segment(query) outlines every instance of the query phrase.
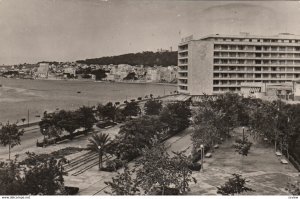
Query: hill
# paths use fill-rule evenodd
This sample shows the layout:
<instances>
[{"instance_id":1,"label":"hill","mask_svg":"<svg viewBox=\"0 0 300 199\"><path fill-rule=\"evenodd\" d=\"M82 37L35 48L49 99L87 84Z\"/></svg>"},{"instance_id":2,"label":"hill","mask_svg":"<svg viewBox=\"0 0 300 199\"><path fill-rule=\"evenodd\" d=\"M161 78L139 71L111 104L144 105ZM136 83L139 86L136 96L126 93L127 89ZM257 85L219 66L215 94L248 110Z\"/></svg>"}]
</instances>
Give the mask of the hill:
<instances>
[{"instance_id":1,"label":"hill","mask_svg":"<svg viewBox=\"0 0 300 199\"><path fill-rule=\"evenodd\" d=\"M144 51L146 52L138 53L132 53L115 56L96 58L81 60L75 62L87 64L96 64L103 65L116 64L114 65L121 64L137 65L152 66L156 65L160 66L164 66L177 65L177 51L163 52L156 52Z\"/></svg>"}]
</instances>

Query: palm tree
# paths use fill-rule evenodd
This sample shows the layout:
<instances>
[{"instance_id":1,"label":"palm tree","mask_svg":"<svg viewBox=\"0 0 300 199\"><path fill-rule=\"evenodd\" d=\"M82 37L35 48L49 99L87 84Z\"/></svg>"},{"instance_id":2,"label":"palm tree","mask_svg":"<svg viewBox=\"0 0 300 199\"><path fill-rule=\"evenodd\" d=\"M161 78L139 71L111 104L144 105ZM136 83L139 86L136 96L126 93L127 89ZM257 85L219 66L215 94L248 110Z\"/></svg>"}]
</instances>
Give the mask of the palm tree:
<instances>
[{"instance_id":1,"label":"palm tree","mask_svg":"<svg viewBox=\"0 0 300 199\"><path fill-rule=\"evenodd\" d=\"M99 170L101 170L103 165L101 164L103 163L102 158L107 149L107 147L110 141L109 135L104 133L97 134L95 133L88 139L89 143L87 146L87 149L93 151L94 151L99 153Z\"/></svg>"}]
</instances>

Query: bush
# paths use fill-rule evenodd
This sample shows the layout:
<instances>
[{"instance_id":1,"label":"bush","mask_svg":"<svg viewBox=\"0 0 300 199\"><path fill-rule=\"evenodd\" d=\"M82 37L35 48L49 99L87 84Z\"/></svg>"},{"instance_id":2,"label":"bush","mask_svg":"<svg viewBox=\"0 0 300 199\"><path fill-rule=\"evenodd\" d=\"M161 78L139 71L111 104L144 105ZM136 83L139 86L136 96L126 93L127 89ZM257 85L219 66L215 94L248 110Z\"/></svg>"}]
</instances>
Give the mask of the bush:
<instances>
[{"instance_id":1,"label":"bush","mask_svg":"<svg viewBox=\"0 0 300 199\"><path fill-rule=\"evenodd\" d=\"M78 187L74 187L66 186L64 187L65 191L65 195L76 195L78 193L79 189Z\"/></svg>"},{"instance_id":2,"label":"bush","mask_svg":"<svg viewBox=\"0 0 300 199\"><path fill-rule=\"evenodd\" d=\"M124 163L122 160L118 159L113 159L115 160L108 160L106 163L106 168L112 171L115 171L122 167L123 167Z\"/></svg>"},{"instance_id":3,"label":"bush","mask_svg":"<svg viewBox=\"0 0 300 199\"><path fill-rule=\"evenodd\" d=\"M178 195L180 194L180 190L177 188L164 187L164 195ZM159 188L156 189L158 190L155 190L155 195L162 195L163 193L163 187L159 187Z\"/></svg>"},{"instance_id":4,"label":"bush","mask_svg":"<svg viewBox=\"0 0 300 199\"><path fill-rule=\"evenodd\" d=\"M112 172L115 171L114 168L113 168L104 167L100 168L100 171Z\"/></svg>"},{"instance_id":5,"label":"bush","mask_svg":"<svg viewBox=\"0 0 300 199\"><path fill-rule=\"evenodd\" d=\"M193 171L200 171L202 166L201 164L194 162L192 164L188 165L188 168Z\"/></svg>"}]
</instances>

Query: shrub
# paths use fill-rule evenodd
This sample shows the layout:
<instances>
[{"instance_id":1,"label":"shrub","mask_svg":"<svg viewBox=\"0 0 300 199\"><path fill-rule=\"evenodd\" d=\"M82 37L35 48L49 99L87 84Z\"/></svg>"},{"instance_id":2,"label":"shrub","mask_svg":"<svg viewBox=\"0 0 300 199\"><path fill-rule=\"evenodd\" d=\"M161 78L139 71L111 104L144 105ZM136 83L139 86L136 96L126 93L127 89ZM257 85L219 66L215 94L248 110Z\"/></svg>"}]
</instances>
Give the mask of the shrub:
<instances>
[{"instance_id":1,"label":"shrub","mask_svg":"<svg viewBox=\"0 0 300 199\"><path fill-rule=\"evenodd\" d=\"M180 194L180 190L177 188L164 187L165 188L161 187L158 187L156 191L155 189L155 193L154 195L179 195ZM164 194L163 194L163 190L164 192Z\"/></svg>"},{"instance_id":2,"label":"shrub","mask_svg":"<svg viewBox=\"0 0 300 199\"><path fill-rule=\"evenodd\" d=\"M79 189L78 187L74 187L66 186L64 187L65 191L65 195L76 195L78 193Z\"/></svg>"},{"instance_id":3,"label":"shrub","mask_svg":"<svg viewBox=\"0 0 300 199\"><path fill-rule=\"evenodd\" d=\"M110 170L115 171L122 167L123 167L124 163L122 160L118 159L113 159L115 160L108 160L106 163L106 168Z\"/></svg>"},{"instance_id":4,"label":"shrub","mask_svg":"<svg viewBox=\"0 0 300 199\"><path fill-rule=\"evenodd\" d=\"M193 162L192 164L188 165L188 168L193 171L200 171L202 167L202 165L198 163Z\"/></svg>"}]
</instances>

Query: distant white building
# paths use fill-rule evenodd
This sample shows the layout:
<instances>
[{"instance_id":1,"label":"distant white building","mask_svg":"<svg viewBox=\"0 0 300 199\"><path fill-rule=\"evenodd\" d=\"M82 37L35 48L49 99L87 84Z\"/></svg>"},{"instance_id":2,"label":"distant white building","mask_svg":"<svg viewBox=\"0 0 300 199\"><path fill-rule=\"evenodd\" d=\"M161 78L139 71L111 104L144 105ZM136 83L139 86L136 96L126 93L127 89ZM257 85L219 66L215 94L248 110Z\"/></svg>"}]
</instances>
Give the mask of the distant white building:
<instances>
[{"instance_id":1,"label":"distant white building","mask_svg":"<svg viewBox=\"0 0 300 199\"><path fill-rule=\"evenodd\" d=\"M151 82L159 82L160 80L160 76L158 70L155 68L153 68L149 67L148 69L147 67L146 81Z\"/></svg>"},{"instance_id":2,"label":"distant white building","mask_svg":"<svg viewBox=\"0 0 300 199\"><path fill-rule=\"evenodd\" d=\"M72 67L66 67L68 68L64 68L64 74L71 75L69 76L73 75L75 78L76 74L76 69Z\"/></svg>"},{"instance_id":3,"label":"distant white building","mask_svg":"<svg viewBox=\"0 0 300 199\"><path fill-rule=\"evenodd\" d=\"M47 63L39 63L39 66L36 73L36 77L39 78L48 78L49 68L49 64Z\"/></svg>"},{"instance_id":4,"label":"distant white building","mask_svg":"<svg viewBox=\"0 0 300 199\"><path fill-rule=\"evenodd\" d=\"M115 75L110 73L106 73L107 76L105 76L107 77L102 80L109 81L115 81Z\"/></svg>"}]
</instances>

